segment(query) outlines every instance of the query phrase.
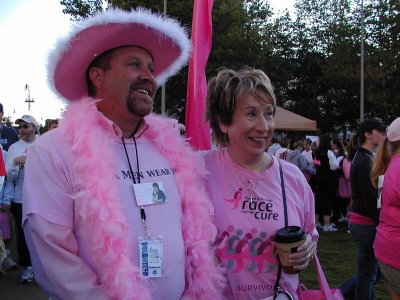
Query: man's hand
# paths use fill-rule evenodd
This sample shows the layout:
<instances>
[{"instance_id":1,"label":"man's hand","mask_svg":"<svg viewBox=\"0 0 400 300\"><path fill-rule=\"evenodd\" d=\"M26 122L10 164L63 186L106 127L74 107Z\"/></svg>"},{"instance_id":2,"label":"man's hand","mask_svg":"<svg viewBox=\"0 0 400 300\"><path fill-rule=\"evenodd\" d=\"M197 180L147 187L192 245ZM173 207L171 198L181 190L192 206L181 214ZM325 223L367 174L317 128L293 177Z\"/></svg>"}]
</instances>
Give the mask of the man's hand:
<instances>
[{"instance_id":1,"label":"man's hand","mask_svg":"<svg viewBox=\"0 0 400 300\"><path fill-rule=\"evenodd\" d=\"M10 209L10 205L6 204L0 204L0 211L3 212L8 212Z\"/></svg>"},{"instance_id":2,"label":"man's hand","mask_svg":"<svg viewBox=\"0 0 400 300\"><path fill-rule=\"evenodd\" d=\"M25 164L26 158L26 156L19 156L14 158L14 163L19 165L24 164Z\"/></svg>"}]
</instances>

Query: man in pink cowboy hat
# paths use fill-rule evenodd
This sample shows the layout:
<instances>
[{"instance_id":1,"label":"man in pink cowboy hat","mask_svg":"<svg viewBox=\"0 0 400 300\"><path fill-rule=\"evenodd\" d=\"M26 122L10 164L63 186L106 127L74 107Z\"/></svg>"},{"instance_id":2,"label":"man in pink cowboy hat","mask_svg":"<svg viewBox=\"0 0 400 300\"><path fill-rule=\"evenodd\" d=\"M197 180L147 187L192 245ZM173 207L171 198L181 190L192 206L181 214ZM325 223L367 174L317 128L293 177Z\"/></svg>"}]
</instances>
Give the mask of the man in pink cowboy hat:
<instances>
[{"instance_id":1,"label":"man in pink cowboy hat","mask_svg":"<svg viewBox=\"0 0 400 300\"><path fill-rule=\"evenodd\" d=\"M77 23L69 36L59 41L49 58L49 80L56 93L70 103L57 130L48 132L31 148L27 159L24 192L24 227L31 254L35 278L53 299L218 299L223 285L221 271L214 264L211 246L216 230L210 219L212 208L202 185L204 169L198 157L179 136L176 124L172 120L151 115L156 88L178 71L188 60L190 44L185 31L176 21L141 9L129 12L110 9ZM156 203L151 200L154 182L164 191L166 198Z\"/></svg>"}]
</instances>

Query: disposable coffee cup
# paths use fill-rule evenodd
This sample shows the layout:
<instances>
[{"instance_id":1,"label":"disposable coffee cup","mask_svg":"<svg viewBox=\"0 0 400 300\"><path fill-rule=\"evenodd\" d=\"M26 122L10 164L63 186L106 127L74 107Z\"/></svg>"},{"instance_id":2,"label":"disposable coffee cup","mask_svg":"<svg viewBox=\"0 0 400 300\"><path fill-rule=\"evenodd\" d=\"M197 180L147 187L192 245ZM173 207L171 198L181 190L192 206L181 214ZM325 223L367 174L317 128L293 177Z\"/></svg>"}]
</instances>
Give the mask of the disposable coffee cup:
<instances>
[{"instance_id":1,"label":"disposable coffee cup","mask_svg":"<svg viewBox=\"0 0 400 300\"><path fill-rule=\"evenodd\" d=\"M279 258L284 272L289 274L293 274L299 272L293 268L293 264L289 263L289 255L293 253L297 252L297 247L303 243L306 239L306 234L300 227L296 226L290 226L277 230L274 238L276 247L279 252Z\"/></svg>"}]
</instances>

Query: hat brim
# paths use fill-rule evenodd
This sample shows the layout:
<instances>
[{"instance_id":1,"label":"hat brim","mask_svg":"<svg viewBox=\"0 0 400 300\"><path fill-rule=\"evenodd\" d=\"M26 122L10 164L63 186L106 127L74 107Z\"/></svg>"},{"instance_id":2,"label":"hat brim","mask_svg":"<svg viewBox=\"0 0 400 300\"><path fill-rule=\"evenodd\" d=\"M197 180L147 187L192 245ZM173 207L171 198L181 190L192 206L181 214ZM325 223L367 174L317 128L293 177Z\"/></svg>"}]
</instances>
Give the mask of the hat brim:
<instances>
[{"instance_id":1,"label":"hat brim","mask_svg":"<svg viewBox=\"0 0 400 300\"><path fill-rule=\"evenodd\" d=\"M19 123L24 122L28 124L33 124L31 125L37 126L37 122L28 121L23 119L17 119L15 122L15 124L19 125Z\"/></svg>"},{"instance_id":2,"label":"hat brim","mask_svg":"<svg viewBox=\"0 0 400 300\"><path fill-rule=\"evenodd\" d=\"M77 23L75 29L65 38L59 41L56 47L49 57L49 81L51 86L63 97L71 101L75 101L87 96L86 74L88 66L99 55L111 49L123 46L136 46L146 49L151 55L153 59L155 79L159 85L165 82L167 78L178 72L188 61L190 50L190 42L187 37L187 33L175 20L154 14L147 10L141 9L129 12L111 9Z\"/></svg>"}]
</instances>

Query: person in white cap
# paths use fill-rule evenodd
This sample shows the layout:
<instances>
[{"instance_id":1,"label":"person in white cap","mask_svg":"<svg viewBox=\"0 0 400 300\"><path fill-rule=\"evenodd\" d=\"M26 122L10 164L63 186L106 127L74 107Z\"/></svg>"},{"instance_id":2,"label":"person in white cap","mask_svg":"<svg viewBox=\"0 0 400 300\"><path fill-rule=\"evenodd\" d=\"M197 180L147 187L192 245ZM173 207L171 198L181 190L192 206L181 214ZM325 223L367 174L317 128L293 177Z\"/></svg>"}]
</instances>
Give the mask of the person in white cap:
<instances>
[{"instance_id":1,"label":"person in white cap","mask_svg":"<svg viewBox=\"0 0 400 300\"><path fill-rule=\"evenodd\" d=\"M141 9L129 12L110 9L77 23L70 35L60 41L50 57L49 80L57 94L68 100L69 105L58 128L43 135L28 154L24 192L24 226L32 258L36 280L53 299L220 299L225 280L220 269L215 264L211 246L217 231L211 220L212 207L202 183L205 172L200 159L180 136L176 124L172 120L151 115L156 88L178 71L188 60L190 45L186 32L176 21ZM153 204L151 196L154 182L164 191L166 199Z\"/></svg>"},{"instance_id":2,"label":"person in white cap","mask_svg":"<svg viewBox=\"0 0 400 300\"><path fill-rule=\"evenodd\" d=\"M25 167L26 159L28 151L36 140L36 133L38 125L37 121L30 115L23 115L23 116L15 121L15 122L19 127L20 140L10 146L7 156L6 163L6 171L7 175L4 190L4 200L11 203L11 213L14 215L16 232L19 263L24 269L21 276L21 282L31 282L33 278L32 266L29 251L25 239L24 232L22 226L22 220L23 200L22 193L24 181Z\"/></svg>"},{"instance_id":3,"label":"person in white cap","mask_svg":"<svg viewBox=\"0 0 400 300\"><path fill-rule=\"evenodd\" d=\"M373 186L378 189L378 179L380 175L384 175L384 179L381 194L381 200L382 206L380 210L380 221L377 230L374 242L374 252L379 264L381 271L384 275L388 283L389 292L392 300L400 299L400 222L399 218L400 200L400 119L398 116L390 125L387 130L387 136L378 149L374 161L371 174Z\"/></svg>"}]
</instances>

